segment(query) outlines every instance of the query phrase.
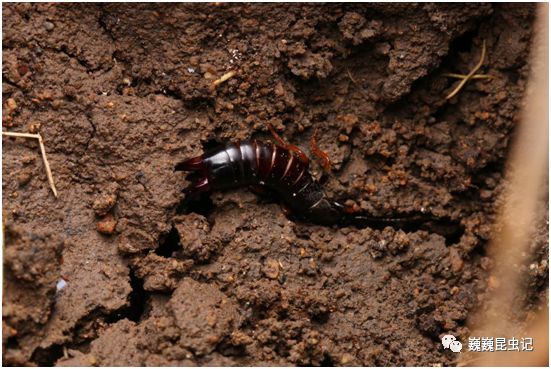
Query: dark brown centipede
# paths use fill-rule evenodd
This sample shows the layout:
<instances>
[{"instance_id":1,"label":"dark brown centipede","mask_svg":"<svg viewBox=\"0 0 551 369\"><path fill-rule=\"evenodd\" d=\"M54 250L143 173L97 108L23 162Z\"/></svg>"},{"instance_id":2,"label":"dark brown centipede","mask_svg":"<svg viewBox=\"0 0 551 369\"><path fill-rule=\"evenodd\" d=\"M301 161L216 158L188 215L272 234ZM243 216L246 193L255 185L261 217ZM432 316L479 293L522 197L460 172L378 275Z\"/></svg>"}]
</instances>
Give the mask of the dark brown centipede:
<instances>
[{"instance_id":1,"label":"dark brown centipede","mask_svg":"<svg viewBox=\"0 0 551 369\"><path fill-rule=\"evenodd\" d=\"M253 140L248 140L228 144L207 152L203 155L186 160L177 165L175 169L190 172L188 179L192 182L184 191L188 197L204 192L229 189L247 186L260 186L274 191L291 212L293 216L303 221L327 226L334 225L344 226L351 225L362 228L367 226L379 229L389 225L407 230L426 229L448 236L461 232L461 226L455 222L435 218L426 214L405 215L392 218L373 217L365 214L351 213L344 205L328 198L319 182L313 178L309 171L309 160L296 146L286 144L271 129L278 144ZM313 152L327 163L325 154L318 149L313 138L311 143Z\"/></svg>"}]
</instances>

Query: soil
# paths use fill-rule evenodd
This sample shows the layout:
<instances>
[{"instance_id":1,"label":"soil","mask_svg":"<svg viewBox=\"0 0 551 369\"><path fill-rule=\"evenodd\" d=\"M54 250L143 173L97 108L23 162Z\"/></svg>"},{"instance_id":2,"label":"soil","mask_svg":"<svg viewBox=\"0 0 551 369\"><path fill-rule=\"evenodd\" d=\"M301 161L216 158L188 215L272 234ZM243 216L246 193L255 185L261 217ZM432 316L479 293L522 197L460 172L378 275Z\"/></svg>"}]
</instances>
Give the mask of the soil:
<instances>
[{"instance_id":1,"label":"soil","mask_svg":"<svg viewBox=\"0 0 551 369\"><path fill-rule=\"evenodd\" d=\"M3 130L41 133L60 198L51 193L36 141L3 137L2 188L4 231L3 365L337 365L455 365L457 357L439 343L443 333L468 338L467 318L478 308L499 276L488 276L492 260L485 255L510 145L518 120L529 69L527 63L535 6L519 4L3 4ZM173 170L177 163L219 143L248 138L269 139L268 122L288 141L305 148L316 127L321 148L330 155L333 167L325 188L329 196L376 216L423 212L462 223L464 232L452 240L431 231L318 226L287 219L276 199L256 195L245 189L213 193L185 211L178 211L187 182L184 174ZM534 255L526 285L526 313L547 299L548 251L546 214L544 210L532 247ZM443 98L459 83L445 73L467 73L478 62L484 40L488 53L481 71L496 78L469 81L454 99ZM232 70L236 74L222 83L213 82Z\"/></svg>"}]
</instances>

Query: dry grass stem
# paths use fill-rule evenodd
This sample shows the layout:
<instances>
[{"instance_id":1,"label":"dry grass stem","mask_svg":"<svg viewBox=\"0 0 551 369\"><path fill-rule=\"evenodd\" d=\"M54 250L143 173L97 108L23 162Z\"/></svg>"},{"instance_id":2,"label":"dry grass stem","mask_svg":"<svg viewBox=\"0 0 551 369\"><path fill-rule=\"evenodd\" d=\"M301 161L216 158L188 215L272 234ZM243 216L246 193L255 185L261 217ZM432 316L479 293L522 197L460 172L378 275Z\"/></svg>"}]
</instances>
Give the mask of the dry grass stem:
<instances>
[{"instance_id":1,"label":"dry grass stem","mask_svg":"<svg viewBox=\"0 0 551 369\"><path fill-rule=\"evenodd\" d=\"M230 71L221 76L221 77L213 82L211 86L213 87L211 88L215 88L219 85L223 83L236 75L236 72L234 71Z\"/></svg>"},{"instance_id":2,"label":"dry grass stem","mask_svg":"<svg viewBox=\"0 0 551 369\"><path fill-rule=\"evenodd\" d=\"M471 80L478 79L497 79L498 77L492 75L486 74L475 74L470 78ZM467 75L454 73L447 73L442 76L447 77L460 79L464 79L468 76Z\"/></svg>"},{"instance_id":3,"label":"dry grass stem","mask_svg":"<svg viewBox=\"0 0 551 369\"><path fill-rule=\"evenodd\" d=\"M526 91L525 104L508 165L506 176L507 189L503 196L503 201L496 218L496 231L488 248L488 254L493 260L492 275L499 279L499 284L480 308L470 319L470 335L476 337L532 337L534 344L534 351L510 351L497 354L493 352L464 352L458 365L503 366L523 366L528 365L547 366L549 345L548 326L549 322L547 301L543 300L540 307L536 308L532 317L523 318L523 281L525 277L522 267L527 261L532 233L541 220L537 218L537 209L542 198L548 191L545 179L548 174L549 95L548 38L548 5L541 3L539 7L531 53L531 72Z\"/></svg>"},{"instance_id":4,"label":"dry grass stem","mask_svg":"<svg viewBox=\"0 0 551 369\"><path fill-rule=\"evenodd\" d=\"M357 87L363 97L367 100L369 99L366 92L365 91L353 77L350 71L350 70L347 69L347 74L352 83Z\"/></svg>"},{"instance_id":5,"label":"dry grass stem","mask_svg":"<svg viewBox=\"0 0 551 369\"><path fill-rule=\"evenodd\" d=\"M23 133L13 132L2 132L2 136L15 137L30 138L38 140L41 152L42 158L44 163L49 184L56 199L58 196L51 171L49 163L47 159L44 143L42 138L40 134Z\"/></svg>"},{"instance_id":6,"label":"dry grass stem","mask_svg":"<svg viewBox=\"0 0 551 369\"><path fill-rule=\"evenodd\" d=\"M462 77L459 78L463 78L462 79L456 87L451 93L446 96L446 100L448 100L454 97L463 87L476 73L482 66L483 65L486 54L486 43L484 39L482 46L481 56L479 61L476 65L466 76Z\"/></svg>"}]
</instances>

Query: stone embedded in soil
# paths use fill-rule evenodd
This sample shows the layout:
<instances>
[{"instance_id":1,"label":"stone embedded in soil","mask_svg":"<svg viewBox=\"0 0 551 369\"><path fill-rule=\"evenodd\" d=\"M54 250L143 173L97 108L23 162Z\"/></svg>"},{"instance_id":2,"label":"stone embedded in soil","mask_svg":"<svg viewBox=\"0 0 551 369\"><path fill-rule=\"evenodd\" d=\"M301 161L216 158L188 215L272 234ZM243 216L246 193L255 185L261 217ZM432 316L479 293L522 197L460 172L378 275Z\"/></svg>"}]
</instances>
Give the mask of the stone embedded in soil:
<instances>
[{"instance_id":1,"label":"stone embedded in soil","mask_svg":"<svg viewBox=\"0 0 551 369\"><path fill-rule=\"evenodd\" d=\"M271 279L275 279L278 277L279 273L280 266L278 261L270 258L265 261L262 271L267 277Z\"/></svg>"},{"instance_id":2,"label":"stone embedded in soil","mask_svg":"<svg viewBox=\"0 0 551 369\"><path fill-rule=\"evenodd\" d=\"M113 214L107 214L104 218L97 222L97 229L100 233L108 235L112 235L115 231L117 223L117 221Z\"/></svg>"},{"instance_id":3,"label":"stone embedded in soil","mask_svg":"<svg viewBox=\"0 0 551 369\"><path fill-rule=\"evenodd\" d=\"M93 204L93 208L97 216L101 217L102 216L106 215L112 208L115 205L116 201L116 195L112 194L102 194L100 197L95 200Z\"/></svg>"},{"instance_id":4,"label":"stone embedded in soil","mask_svg":"<svg viewBox=\"0 0 551 369\"><path fill-rule=\"evenodd\" d=\"M14 111L17 107L17 103L16 103L15 99L11 98L8 98L5 103L6 110L10 113Z\"/></svg>"}]
</instances>

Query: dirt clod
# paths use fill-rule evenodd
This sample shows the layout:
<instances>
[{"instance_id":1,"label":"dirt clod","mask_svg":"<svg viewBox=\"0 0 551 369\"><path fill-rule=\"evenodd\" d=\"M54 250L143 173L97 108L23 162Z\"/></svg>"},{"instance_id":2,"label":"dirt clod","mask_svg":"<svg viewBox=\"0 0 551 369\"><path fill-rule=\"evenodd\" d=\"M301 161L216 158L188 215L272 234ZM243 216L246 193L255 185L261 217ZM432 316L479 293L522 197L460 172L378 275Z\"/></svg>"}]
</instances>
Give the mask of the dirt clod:
<instances>
[{"instance_id":1,"label":"dirt clod","mask_svg":"<svg viewBox=\"0 0 551 369\"><path fill-rule=\"evenodd\" d=\"M102 191L102 192L94 201L92 206L96 214L96 216L101 217L105 216L113 207L116 204L117 198L118 185L112 184Z\"/></svg>"}]
</instances>

